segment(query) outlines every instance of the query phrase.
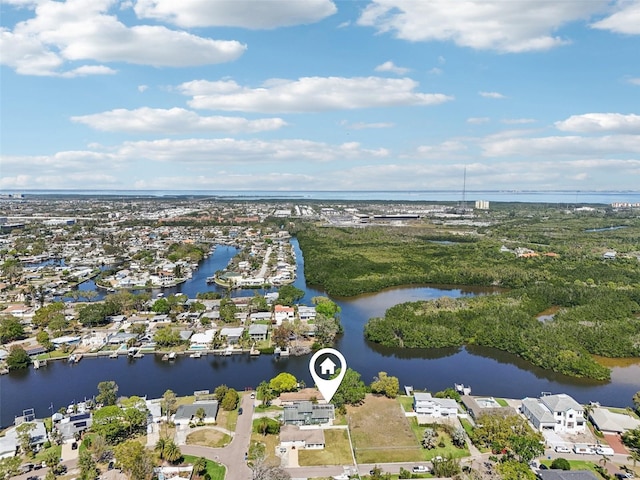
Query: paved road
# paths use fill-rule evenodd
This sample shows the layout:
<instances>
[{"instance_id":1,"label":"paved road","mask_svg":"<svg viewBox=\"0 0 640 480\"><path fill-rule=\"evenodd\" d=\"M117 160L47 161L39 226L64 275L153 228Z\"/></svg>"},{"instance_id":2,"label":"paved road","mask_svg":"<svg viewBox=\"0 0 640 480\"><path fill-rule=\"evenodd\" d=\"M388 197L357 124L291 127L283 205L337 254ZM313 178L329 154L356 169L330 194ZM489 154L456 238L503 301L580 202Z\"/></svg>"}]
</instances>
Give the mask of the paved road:
<instances>
[{"instance_id":1,"label":"paved road","mask_svg":"<svg viewBox=\"0 0 640 480\"><path fill-rule=\"evenodd\" d=\"M242 396L242 401L240 405L243 409L244 413L239 415L235 434L230 444L222 448L214 448L191 445L180 446L182 453L199 457L201 456L225 465L227 469L225 480L246 480L251 479L252 474L245 461L245 455L248 451L250 442L252 423L253 401L248 393Z\"/></svg>"}]
</instances>

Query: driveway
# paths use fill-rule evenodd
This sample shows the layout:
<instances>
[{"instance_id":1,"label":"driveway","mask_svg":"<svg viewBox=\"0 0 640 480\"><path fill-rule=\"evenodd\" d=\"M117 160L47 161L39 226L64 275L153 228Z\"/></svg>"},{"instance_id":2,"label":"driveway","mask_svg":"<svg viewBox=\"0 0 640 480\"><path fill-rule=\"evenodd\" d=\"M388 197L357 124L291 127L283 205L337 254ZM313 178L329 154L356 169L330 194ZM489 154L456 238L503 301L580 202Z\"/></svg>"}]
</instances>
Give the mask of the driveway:
<instances>
[{"instance_id":1,"label":"driveway","mask_svg":"<svg viewBox=\"0 0 640 480\"><path fill-rule=\"evenodd\" d=\"M224 464L227 469L225 480L246 480L251 478L252 474L245 460L245 455L248 451L250 443L252 424L253 400L247 392L242 396L242 400L240 405L243 409L244 413L238 416L235 435L228 446L221 448L214 448L192 445L187 445L181 446L182 453L199 457L203 457Z\"/></svg>"}]
</instances>

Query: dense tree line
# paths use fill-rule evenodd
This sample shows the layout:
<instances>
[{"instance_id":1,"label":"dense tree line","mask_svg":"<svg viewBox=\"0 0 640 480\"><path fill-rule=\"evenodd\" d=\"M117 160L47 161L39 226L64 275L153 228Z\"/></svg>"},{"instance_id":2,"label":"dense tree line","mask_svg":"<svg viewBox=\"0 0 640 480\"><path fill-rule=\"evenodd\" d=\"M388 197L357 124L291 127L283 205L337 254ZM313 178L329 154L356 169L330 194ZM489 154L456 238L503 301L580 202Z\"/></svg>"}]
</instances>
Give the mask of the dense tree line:
<instances>
[{"instance_id":1,"label":"dense tree line","mask_svg":"<svg viewBox=\"0 0 640 480\"><path fill-rule=\"evenodd\" d=\"M384 318L372 318L365 327L365 335L370 341L393 347L418 348L432 348L451 347L472 344L495 348L515 354L541 367L572 376L609 379L609 370L593 360L592 354L611 357L640 357L639 290L576 285L561 285L539 284L496 295L457 299L444 297L436 300L407 303L395 306L386 311ZM552 319L541 321L536 317L551 306L559 309Z\"/></svg>"}]
</instances>

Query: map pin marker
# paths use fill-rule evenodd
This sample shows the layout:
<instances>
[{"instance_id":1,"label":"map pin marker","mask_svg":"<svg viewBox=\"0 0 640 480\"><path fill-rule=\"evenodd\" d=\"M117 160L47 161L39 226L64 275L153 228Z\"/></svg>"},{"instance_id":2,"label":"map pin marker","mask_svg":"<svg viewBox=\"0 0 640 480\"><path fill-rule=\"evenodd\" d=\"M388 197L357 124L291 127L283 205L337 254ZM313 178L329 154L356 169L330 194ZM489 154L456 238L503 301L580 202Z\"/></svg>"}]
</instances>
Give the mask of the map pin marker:
<instances>
[{"instance_id":1,"label":"map pin marker","mask_svg":"<svg viewBox=\"0 0 640 480\"><path fill-rule=\"evenodd\" d=\"M337 350L330 348L324 348L316 352L312 357L309 364L310 373L318 389L328 404L339 387L346 373L347 366L344 356ZM338 369L340 370L338 375L334 379L335 374Z\"/></svg>"}]
</instances>

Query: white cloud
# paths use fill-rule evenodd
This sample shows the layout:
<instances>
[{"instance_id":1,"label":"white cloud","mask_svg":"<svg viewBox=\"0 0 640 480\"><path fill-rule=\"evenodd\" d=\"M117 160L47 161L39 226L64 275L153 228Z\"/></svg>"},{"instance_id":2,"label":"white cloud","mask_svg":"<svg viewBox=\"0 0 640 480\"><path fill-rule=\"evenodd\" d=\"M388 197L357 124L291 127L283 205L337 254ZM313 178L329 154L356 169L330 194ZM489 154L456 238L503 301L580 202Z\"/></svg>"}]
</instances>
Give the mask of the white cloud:
<instances>
[{"instance_id":1,"label":"white cloud","mask_svg":"<svg viewBox=\"0 0 640 480\"><path fill-rule=\"evenodd\" d=\"M297 80L289 80L273 79L266 82L259 88L244 87L231 80L211 82L202 80L183 83L178 88L182 93L193 97L188 103L193 108L232 111L246 111L267 113L286 112L303 112L356 109L360 108L406 106L423 106L434 105L453 100L453 97L442 94L419 93L414 91L418 86L417 82L408 78L392 79L377 77L304 77Z\"/></svg>"},{"instance_id":2,"label":"white cloud","mask_svg":"<svg viewBox=\"0 0 640 480\"><path fill-rule=\"evenodd\" d=\"M490 118L488 117L469 117L471 118L467 118L466 122L470 124L477 124L475 125L484 124L490 122Z\"/></svg>"},{"instance_id":3,"label":"white cloud","mask_svg":"<svg viewBox=\"0 0 640 480\"><path fill-rule=\"evenodd\" d=\"M0 47L4 53L1 61L21 74L34 75L64 76L69 77L83 75L113 73L111 69L101 66L84 65L68 72L60 71L64 64L70 61L122 62L158 66L190 66L220 63L234 60L244 53L246 46L237 41L215 40L154 25L141 25L127 26L114 15L107 13L115 4L115 0L97 0L89 2L82 0L68 0L64 2L48 0L42 0L35 8L33 17L16 24L13 29L3 28L0 37Z\"/></svg>"},{"instance_id":4,"label":"white cloud","mask_svg":"<svg viewBox=\"0 0 640 480\"><path fill-rule=\"evenodd\" d=\"M416 156L429 159L446 159L459 158L461 152L467 151L467 146L460 141L450 140L437 145L425 145L421 146L416 149Z\"/></svg>"},{"instance_id":5,"label":"white cloud","mask_svg":"<svg viewBox=\"0 0 640 480\"><path fill-rule=\"evenodd\" d=\"M188 28L195 27L239 27L251 29L270 29L287 26L308 24L317 22L336 13L337 9L332 0L280 0L276 1L250 0L137 0L134 8L137 15L141 18L150 18Z\"/></svg>"},{"instance_id":6,"label":"white cloud","mask_svg":"<svg viewBox=\"0 0 640 480\"><path fill-rule=\"evenodd\" d=\"M640 2L637 0L622 0L618 2L618 10L611 15L591 25L594 28L608 30L618 33L633 35L640 35Z\"/></svg>"},{"instance_id":7,"label":"white cloud","mask_svg":"<svg viewBox=\"0 0 640 480\"><path fill-rule=\"evenodd\" d=\"M340 122L346 129L353 130L376 129L391 128L395 126L395 123L385 122L369 122L371 123L360 122L350 123L346 121Z\"/></svg>"},{"instance_id":8,"label":"white cloud","mask_svg":"<svg viewBox=\"0 0 640 480\"><path fill-rule=\"evenodd\" d=\"M640 135L611 135L599 137L567 136L557 136L530 138L488 139L483 142L483 154L488 157L496 157L514 155L530 156L541 155L563 156L570 155L590 156L599 155L613 155L633 153L640 153Z\"/></svg>"},{"instance_id":9,"label":"white cloud","mask_svg":"<svg viewBox=\"0 0 640 480\"><path fill-rule=\"evenodd\" d=\"M106 66L98 65L86 65L61 73L60 75L61 77L68 78L81 77L91 75L112 75L117 73L117 71L113 69Z\"/></svg>"},{"instance_id":10,"label":"white cloud","mask_svg":"<svg viewBox=\"0 0 640 480\"><path fill-rule=\"evenodd\" d=\"M441 75L443 72L442 68L434 67L428 71L429 74L434 75Z\"/></svg>"},{"instance_id":11,"label":"white cloud","mask_svg":"<svg viewBox=\"0 0 640 480\"><path fill-rule=\"evenodd\" d=\"M392 61L387 61L382 64L375 67L375 71L380 72L390 72L399 75L404 75L412 69L396 66Z\"/></svg>"},{"instance_id":12,"label":"white cloud","mask_svg":"<svg viewBox=\"0 0 640 480\"><path fill-rule=\"evenodd\" d=\"M146 91L149 88L148 85L139 85L137 88L140 93L142 93Z\"/></svg>"},{"instance_id":13,"label":"white cloud","mask_svg":"<svg viewBox=\"0 0 640 480\"><path fill-rule=\"evenodd\" d=\"M479 95L485 98L500 99L502 99L507 98L504 95L497 92L491 92L481 91L480 90Z\"/></svg>"},{"instance_id":14,"label":"white cloud","mask_svg":"<svg viewBox=\"0 0 640 480\"><path fill-rule=\"evenodd\" d=\"M400 0L373 0L364 10L358 20L358 25L374 27L380 32L389 32L402 39L414 42L421 41L452 41L460 46L483 50L495 50L501 52L517 52L546 50L569 42L553 33L558 29L572 22L587 19L607 6L608 0L594 0L587 2L522 0L518 1L488 0L466 0L453 3L449 0L414 1Z\"/></svg>"},{"instance_id":15,"label":"white cloud","mask_svg":"<svg viewBox=\"0 0 640 480\"><path fill-rule=\"evenodd\" d=\"M537 121L535 119L527 118L513 118L511 119L503 119L500 121L504 124L510 125L514 125L529 124L534 123Z\"/></svg>"},{"instance_id":16,"label":"white cloud","mask_svg":"<svg viewBox=\"0 0 640 480\"><path fill-rule=\"evenodd\" d=\"M630 83L634 85L636 85L640 86L640 77L636 78L631 78L627 81Z\"/></svg>"},{"instance_id":17,"label":"white cloud","mask_svg":"<svg viewBox=\"0 0 640 480\"><path fill-rule=\"evenodd\" d=\"M558 130L584 133L588 133L610 131L622 133L635 133L640 134L640 115L633 114L605 113L589 113L581 115L574 115L565 120L556 122L555 125Z\"/></svg>"},{"instance_id":18,"label":"white cloud","mask_svg":"<svg viewBox=\"0 0 640 480\"><path fill-rule=\"evenodd\" d=\"M285 121L280 118L270 118L251 120L239 117L211 116L200 116L196 113L182 108L158 109L145 107L134 110L120 109L89 115L71 117L72 121L85 124L95 129L103 131L137 133L180 134L195 132L252 133L279 129L286 125Z\"/></svg>"}]
</instances>

